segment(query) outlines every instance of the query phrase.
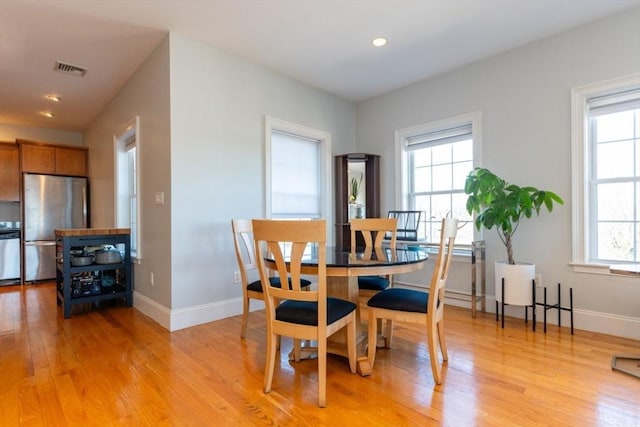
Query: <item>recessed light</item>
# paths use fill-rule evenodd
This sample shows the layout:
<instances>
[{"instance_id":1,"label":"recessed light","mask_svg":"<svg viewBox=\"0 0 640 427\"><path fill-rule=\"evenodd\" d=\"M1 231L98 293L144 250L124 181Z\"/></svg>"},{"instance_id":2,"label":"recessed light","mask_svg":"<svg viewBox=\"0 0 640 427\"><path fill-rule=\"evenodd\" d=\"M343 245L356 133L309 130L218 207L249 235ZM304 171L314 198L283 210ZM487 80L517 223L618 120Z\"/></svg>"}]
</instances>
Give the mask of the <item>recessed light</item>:
<instances>
[{"instance_id":1,"label":"recessed light","mask_svg":"<svg viewBox=\"0 0 640 427\"><path fill-rule=\"evenodd\" d=\"M54 116L54 114L52 112L48 111L44 111L40 112L40 116L41 115L48 118L53 118Z\"/></svg>"},{"instance_id":2,"label":"recessed light","mask_svg":"<svg viewBox=\"0 0 640 427\"><path fill-rule=\"evenodd\" d=\"M372 40L372 45L376 47L381 47L387 44L387 39L383 37L377 37Z\"/></svg>"},{"instance_id":3,"label":"recessed light","mask_svg":"<svg viewBox=\"0 0 640 427\"><path fill-rule=\"evenodd\" d=\"M52 94L47 94L49 95L45 95L45 98L53 102L60 102L62 99L63 98L58 95Z\"/></svg>"}]
</instances>

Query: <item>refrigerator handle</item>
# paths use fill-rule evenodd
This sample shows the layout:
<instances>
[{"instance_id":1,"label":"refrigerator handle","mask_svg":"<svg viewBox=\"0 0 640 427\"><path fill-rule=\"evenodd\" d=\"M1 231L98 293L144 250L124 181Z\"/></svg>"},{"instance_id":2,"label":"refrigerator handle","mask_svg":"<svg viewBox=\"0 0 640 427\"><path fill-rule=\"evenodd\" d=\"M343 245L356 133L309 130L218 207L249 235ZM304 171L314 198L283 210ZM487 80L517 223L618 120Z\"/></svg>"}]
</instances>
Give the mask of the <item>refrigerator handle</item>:
<instances>
[{"instance_id":1,"label":"refrigerator handle","mask_svg":"<svg viewBox=\"0 0 640 427\"><path fill-rule=\"evenodd\" d=\"M88 211L87 188L87 186L85 185L82 190L83 215L83 228L88 228L88 215L87 217Z\"/></svg>"},{"instance_id":2,"label":"refrigerator handle","mask_svg":"<svg viewBox=\"0 0 640 427\"><path fill-rule=\"evenodd\" d=\"M26 241L25 244L25 246L51 246L56 245L56 242L54 241Z\"/></svg>"}]
</instances>

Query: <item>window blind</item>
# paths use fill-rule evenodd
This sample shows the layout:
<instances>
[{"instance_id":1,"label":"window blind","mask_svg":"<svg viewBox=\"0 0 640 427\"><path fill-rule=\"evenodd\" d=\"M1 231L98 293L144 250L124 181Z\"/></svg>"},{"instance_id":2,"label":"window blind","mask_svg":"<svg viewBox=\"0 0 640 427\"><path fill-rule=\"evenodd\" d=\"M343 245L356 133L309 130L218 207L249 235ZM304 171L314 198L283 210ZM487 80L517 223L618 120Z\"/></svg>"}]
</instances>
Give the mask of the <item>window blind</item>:
<instances>
[{"instance_id":1,"label":"window blind","mask_svg":"<svg viewBox=\"0 0 640 427\"><path fill-rule=\"evenodd\" d=\"M640 108L640 87L614 93L597 96L588 99L587 104L589 116L593 117L636 109Z\"/></svg>"},{"instance_id":2,"label":"window blind","mask_svg":"<svg viewBox=\"0 0 640 427\"><path fill-rule=\"evenodd\" d=\"M272 130L271 141L271 177L272 199L271 214L273 218L320 218L321 213L320 174L320 141L311 139L297 135Z\"/></svg>"},{"instance_id":3,"label":"window blind","mask_svg":"<svg viewBox=\"0 0 640 427\"><path fill-rule=\"evenodd\" d=\"M411 151L434 146L462 141L472 138L472 127L471 123L466 123L468 124L458 125L453 127L440 129L431 131L416 135L411 136L406 139L406 147L407 151Z\"/></svg>"}]
</instances>

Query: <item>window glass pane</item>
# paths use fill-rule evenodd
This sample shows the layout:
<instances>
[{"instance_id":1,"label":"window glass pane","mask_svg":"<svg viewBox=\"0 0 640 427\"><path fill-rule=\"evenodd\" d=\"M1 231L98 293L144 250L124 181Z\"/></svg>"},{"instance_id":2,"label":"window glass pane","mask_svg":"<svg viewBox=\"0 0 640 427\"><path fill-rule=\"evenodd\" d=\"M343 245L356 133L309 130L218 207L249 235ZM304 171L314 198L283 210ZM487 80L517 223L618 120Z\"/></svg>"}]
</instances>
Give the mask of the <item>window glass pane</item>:
<instances>
[{"instance_id":1,"label":"window glass pane","mask_svg":"<svg viewBox=\"0 0 640 427\"><path fill-rule=\"evenodd\" d=\"M596 174L598 179L617 177L628 177L634 175L634 162L635 158L634 153L634 146L632 141L618 141L620 142L600 143L597 145Z\"/></svg>"},{"instance_id":2,"label":"window glass pane","mask_svg":"<svg viewBox=\"0 0 640 427\"><path fill-rule=\"evenodd\" d=\"M433 191L450 191L452 188L452 164L445 164L432 167L433 173Z\"/></svg>"},{"instance_id":3,"label":"window glass pane","mask_svg":"<svg viewBox=\"0 0 640 427\"><path fill-rule=\"evenodd\" d=\"M415 169L414 180L414 191L417 193L431 191L431 167L420 167Z\"/></svg>"},{"instance_id":4,"label":"window glass pane","mask_svg":"<svg viewBox=\"0 0 640 427\"><path fill-rule=\"evenodd\" d=\"M471 162L473 159L473 148L471 139L466 139L468 140L457 142L452 144L453 154L452 162L461 162L466 161Z\"/></svg>"},{"instance_id":5,"label":"window glass pane","mask_svg":"<svg viewBox=\"0 0 640 427\"><path fill-rule=\"evenodd\" d=\"M445 144L441 145L437 145L432 148L433 164L438 165L438 164L451 163L452 159L452 150L450 144Z\"/></svg>"},{"instance_id":6,"label":"window glass pane","mask_svg":"<svg viewBox=\"0 0 640 427\"><path fill-rule=\"evenodd\" d=\"M599 221L623 220L630 221L634 221L634 208L636 204L634 200L634 183L611 183L609 184L598 184L596 189L597 211L597 217Z\"/></svg>"},{"instance_id":7,"label":"window glass pane","mask_svg":"<svg viewBox=\"0 0 640 427\"><path fill-rule=\"evenodd\" d=\"M597 117L597 133L596 137L599 142L614 141L633 138L634 134L634 111L632 110L604 115Z\"/></svg>"},{"instance_id":8,"label":"window glass pane","mask_svg":"<svg viewBox=\"0 0 640 427\"><path fill-rule=\"evenodd\" d=\"M452 212L451 216L458 219L460 222L465 221L470 221L471 217L466 210L466 206L467 196L464 192L458 193L452 193Z\"/></svg>"},{"instance_id":9,"label":"window glass pane","mask_svg":"<svg viewBox=\"0 0 640 427\"><path fill-rule=\"evenodd\" d=\"M431 211L430 204L431 206L431 196L420 195L415 197L415 210L419 210L425 212L428 216ZM423 214L420 221L421 223L419 227L418 234L418 240L427 240L427 229L428 217Z\"/></svg>"},{"instance_id":10,"label":"window glass pane","mask_svg":"<svg viewBox=\"0 0 640 427\"><path fill-rule=\"evenodd\" d=\"M445 217L449 216L451 212L452 206L452 198L451 194L437 194L432 196L432 208L431 215L438 221Z\"/></svg>"},{"instance_id":11,"label":"window glass pane","mask_svg":"<svg viewBox=\"0 0 640 427\"><path fill-rule=\"evenodd\" d=\"M453 165L453 189L458 189L463 191L465 183L466 177L473 167L472 161L465 161L467 162L455 163Z\"/></svg>"},{"instance_id":12,"label":"window glass pane","mask_svg":"<svg viewBox=\"0 0 640 427\"><path fill-rule=\"evenodd\" d=\"M411 152L411 154L413 157L414 167L421 167L431 165L431 150L427 148L426 149L422 149Z\"/></svg>"},{"instance_id":13,"label":"window glass pane","mask_svg":"<svg viewBox=\"0 0 640 427\"><path fill-rule=\"evenodd\" d=\"M629 223L606 222L598 224L597 229L598 242L597 247L597 257L599 260L634 261L634 240L633 225Z\"/></svg>"}]
</instances>

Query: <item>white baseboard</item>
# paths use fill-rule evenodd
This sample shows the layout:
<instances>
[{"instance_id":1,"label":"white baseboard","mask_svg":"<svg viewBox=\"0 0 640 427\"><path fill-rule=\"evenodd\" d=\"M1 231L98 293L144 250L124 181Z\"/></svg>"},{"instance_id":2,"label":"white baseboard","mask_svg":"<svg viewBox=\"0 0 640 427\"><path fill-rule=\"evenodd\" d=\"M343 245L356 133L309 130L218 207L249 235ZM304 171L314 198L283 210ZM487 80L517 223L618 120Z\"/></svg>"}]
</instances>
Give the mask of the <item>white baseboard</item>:
<instances>
[{"instance_id":1,"label":"white baseboard","mask_svg":"<svg viewBox=\"0 0 640 427\"><path fill-rule=\"evenodd\" d=\"M144 314L148 316L165 328L165 329L170 330L171 318L171 310L151 299L139 293L134 291L134 307Z\"/></svg>"},{"instance_id":2,"label":"white baseboard","mask_svg":"<svg viewBox=\"0 0 640 427\"><path fill-rule=\"evenodd\" d=\"M179 309L171 310L138 293L134 292L134 307L154 320L169 331L173 331L241 314L242 310L242 298L238 298ZM577 309L574 309L574 329L578 329L633 339L640 340L640 318L623 316ZM446 304L471 309L470 295L457 292L446 293ZM524 318L524 311L523 307L509 306L506 310L506 315L511 317ZM547 325L557 325L557 310L548 310L547 315ZM486 308L488 313L495 313L495 300L493 296L486 296ZM563 327L570 327L570 312L562 310L561 315L561 323ZM262 301L251 300L251 311L260 310L264 308ZM542 322L543 318L542 307L538 307L536 312L538 322ZM481 304L477 304L478 310Z\"/></svg>"},{"instance_id":3,"label":"white baseboard","mask_svg":"<svg viewBox=\"0 0 640 427\"><path fill-rule=\"evenodd\" d=\"M134 292L134 307L151 318L162 326L170 331L174 331L197 325L206 323L241 314L242 312L242 298L237 298L205 304L179 309L171 310L161 305L145 296L138 293ZM251 300L251 311L264 309L264 302L256 300Z\"/></svg>"},{"instance_id":4,"label":"white baseboard","mask_svg":"<svg viewBox=\"0 0 640 427\"><path fill-rule=\"evenodd\" d=\"M574 329L578 329L593 332L606 334L631 339L640 340L640 318L631 317L577 309L574 306ZM445 304L471 309L471 296L457 293L449 294L445 290ZM525 312L523 307L511 306L505 308L505 315L524 319ZM558 325L558 313L557 309L547 310L547 325ZM569 311L561 310L561 327L571 327ZM487 312L495 314L495 298L492 296L486 296L486 308ZM537 322L539 323L543 322L544 314L542 307L538 306L536 310ZM481 306L478 303L477 308ZM531 318L531 312L528 317Z\"/></svg>"}]
</instances>

